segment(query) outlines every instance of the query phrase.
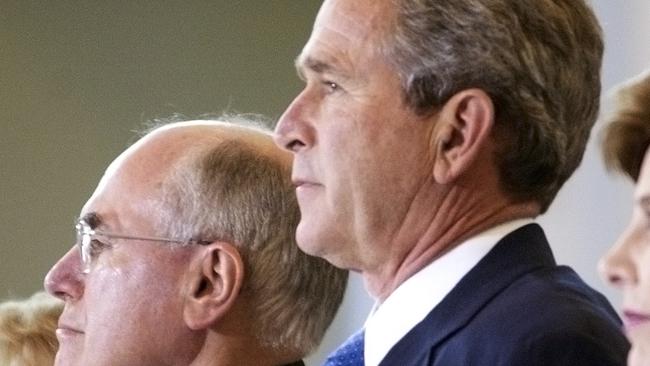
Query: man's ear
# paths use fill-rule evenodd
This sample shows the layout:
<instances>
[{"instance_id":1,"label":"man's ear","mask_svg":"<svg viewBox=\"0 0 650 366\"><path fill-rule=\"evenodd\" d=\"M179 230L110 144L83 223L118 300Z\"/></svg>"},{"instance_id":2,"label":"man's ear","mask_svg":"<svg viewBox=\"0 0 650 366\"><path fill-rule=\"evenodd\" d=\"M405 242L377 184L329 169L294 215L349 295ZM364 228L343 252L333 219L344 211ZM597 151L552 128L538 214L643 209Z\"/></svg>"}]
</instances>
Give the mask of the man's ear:
<instances>
[{"instance_id":1,"label":"man's ear","mask_svg":"<svg viewBox=\"0 0 650 366\"><path fill-rule=\"evenodd\" d=\"M473 163L481 154L486 152L485 148L494 124L494 106L490 97L483 91L479 89L466 89L456 94L449 99L437 115L437 122L438 126L434 141L436 153L433 175L436 181L441 184L451 183L468 170Z\"/></svg>"},{"instance_id":2,"label":"man's ear","mask_svg":"<svg viewBox=\"0 0 650 366\"><path fill-rule=\"evenodd\" d=\"M202 245L196 259L191 261L194 268L190 268L189 275L187 279L189 286L186 298L183 316L186 324L192 329L205 329L211 326L225 315L231 309L239 295L244 279L244 265L240 253L234 245L223 242L215 242L203 247Z\"/></svg>"}]
</instances>

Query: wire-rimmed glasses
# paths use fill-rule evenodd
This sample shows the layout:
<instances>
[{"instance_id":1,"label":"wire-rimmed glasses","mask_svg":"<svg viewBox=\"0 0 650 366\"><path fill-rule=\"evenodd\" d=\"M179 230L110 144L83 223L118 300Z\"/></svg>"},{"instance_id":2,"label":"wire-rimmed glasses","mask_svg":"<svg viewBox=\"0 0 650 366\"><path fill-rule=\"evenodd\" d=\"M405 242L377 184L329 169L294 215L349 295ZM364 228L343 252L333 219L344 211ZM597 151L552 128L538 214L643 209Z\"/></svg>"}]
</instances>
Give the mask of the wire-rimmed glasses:
<instances>
[{"instance_id":1,"label":"wire-rimmed glasses","mask_svg":"<svg viewBox=\"0 0 650 366\"><path fill-rule=\"evenodd\" d=\"M168 238L128 235L116 233L93 229L87 221L80 219L75 226L76 230L76 244L80 251L82 266L82 272L86 274L90 272L93 261L103 249L113 246L110 239L132 240L161 242L174 243L186 245L192 244L205 245L212 242L209 241L190 239L185 240Z\"/></svg>"}]
</instances>

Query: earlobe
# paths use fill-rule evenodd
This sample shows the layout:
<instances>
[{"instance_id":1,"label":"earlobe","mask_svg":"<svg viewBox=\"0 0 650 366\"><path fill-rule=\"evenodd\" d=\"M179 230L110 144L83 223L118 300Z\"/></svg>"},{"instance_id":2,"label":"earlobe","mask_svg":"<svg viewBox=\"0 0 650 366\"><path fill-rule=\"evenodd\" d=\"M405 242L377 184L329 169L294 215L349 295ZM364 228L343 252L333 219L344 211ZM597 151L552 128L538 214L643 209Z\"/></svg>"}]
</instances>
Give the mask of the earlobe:
<instances>
[{"instance_id":1,"label":"earlobe","mask_svg":"<svg viewBox=\"0 0 650 366\"><path fill-rule=\"evenodd\" d=\"M436 181L441 184L449 184L465 173L474 162L485 150L494 122L494 108L491 98L483 91L479 89L467 89L456 94L447 101L438 115L438 125L434 143L436 155L433 174Z\"/></svg>"},{"instance_id":2,"label":"earlobe","mask_svg":"<svg viewBox=\"0 0 650 366\"><path fill-rule=\"evenodd\" d=\"M189 288L185 296L184 319L188 327L192 329L204 329L213 325L231 309L239 295L244 279L244 266L240 253L234 245L223 242L216 242L200 248L196 261L192 261L195 270L190 269Z\"/></svg>"}]
</instances>

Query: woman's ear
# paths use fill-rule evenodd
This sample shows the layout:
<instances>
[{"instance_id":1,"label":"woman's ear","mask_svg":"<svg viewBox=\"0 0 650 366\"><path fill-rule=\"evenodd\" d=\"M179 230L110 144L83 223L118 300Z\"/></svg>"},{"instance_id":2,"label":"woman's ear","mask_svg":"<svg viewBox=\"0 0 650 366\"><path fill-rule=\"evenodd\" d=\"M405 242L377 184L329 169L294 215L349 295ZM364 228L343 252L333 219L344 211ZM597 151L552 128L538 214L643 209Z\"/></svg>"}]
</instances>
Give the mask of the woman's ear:
<instances>
[{"instance_id":1,"label":"woman's ear","mask_svg":"<svg viewBox=\"0 0 650 366\"><path fill-rule=\"evenodd\" d=\"M468 89L457 93L448 100L437 115L437 121L438 127L434 142L436 150L433 175L436 181L441 184L451 183L468 170L473 163L481 154L486 152L485 148L494 124L494 106L490 97L481 89Z\"/></svg>"},{"instance_id":2,"label":"woman's ear","mask_svg":"<svg viewBox=\"0 0 650 366\"><path fill-rule=\"evenodd\" d=\"M237 300L244 281L244 265L240 253L234 245L223 242L214 242L201 247L196 259L190 262L194 268L190 268L187 282L189 286L184 307L184 320L188 327L196 330L210 327L227 314Z\"/></svg>"}]
</instances>

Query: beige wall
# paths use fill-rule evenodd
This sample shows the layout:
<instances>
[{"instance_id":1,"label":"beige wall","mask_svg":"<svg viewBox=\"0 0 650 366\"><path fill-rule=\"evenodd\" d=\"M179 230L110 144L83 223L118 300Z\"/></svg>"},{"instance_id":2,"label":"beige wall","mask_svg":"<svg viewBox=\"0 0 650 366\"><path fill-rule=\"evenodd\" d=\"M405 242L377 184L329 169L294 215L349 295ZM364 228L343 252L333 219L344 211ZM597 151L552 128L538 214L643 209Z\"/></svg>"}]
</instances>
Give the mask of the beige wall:
<instances>
[{"instance_id":1,"label":"beige wall","mask_svg":"<svg viewBox=\"0 0 650 366\"><path fill-rule=\"evenodd\" d=\"M42 287L42 278L50 266L72 243L73 223L78 211L91 192L109 161L124 149L144 120L177 112L190 116L225 110L262 113L277 118L300 86L292 62L307 38L320 0L226 1L0 1L0 190L0 230L3 234L0 245L0 298L16 295L26 295Z\"/></svg>"}]
</instances>

